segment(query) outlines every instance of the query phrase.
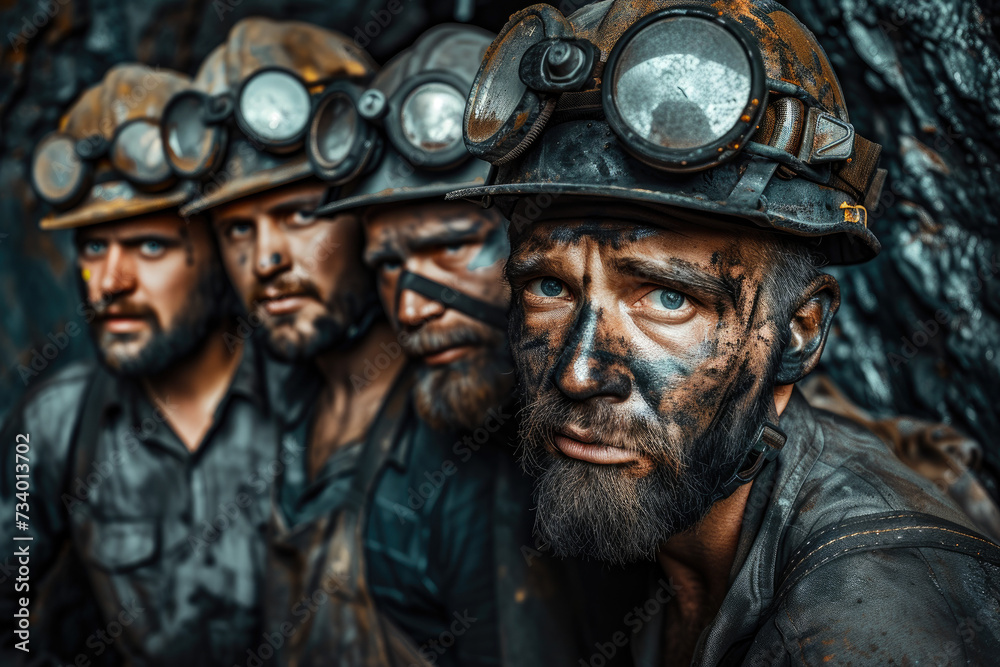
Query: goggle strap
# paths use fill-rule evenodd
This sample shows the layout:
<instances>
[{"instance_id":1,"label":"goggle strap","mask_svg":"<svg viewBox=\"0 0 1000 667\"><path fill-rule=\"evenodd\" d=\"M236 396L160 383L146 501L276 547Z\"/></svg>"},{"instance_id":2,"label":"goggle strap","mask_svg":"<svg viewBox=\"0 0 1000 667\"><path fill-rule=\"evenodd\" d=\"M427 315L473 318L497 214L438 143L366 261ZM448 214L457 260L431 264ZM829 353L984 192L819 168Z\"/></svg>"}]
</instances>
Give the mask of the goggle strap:
<instances>
[{"instance_id":1,"label":"goggle strap","mask_svg":"<svg viewBox=\"0 0 1000 667\"><path fill-rule=\"evenodd\" d=\"M878 198L884 177L877 179L877 166L882 147L878 144L864 138L859 135L854 136L854 152L850 161L844 161L835 172L831 185L847 192L853 196L856 201L868 201L873 189L878 189L879 193L875 193L874 198ZM876 180L878 180L877 187L873 188Z\"/></svg>"},{"instance_id":2,"label":"goggle strap","mask_svg":"<svg viewBox=\"0 0 1000 667\"><path fill-rule=\"evenodd\" d=\"M402 292L407 289L411 290L445 306L459 311L473 318L503 331L507 330L507 314L505 309L460 292L454 289L420 275L403 270L397 285L395 299L398 309Z\"/></svg>"},{"instance_id":3,"label":"goggle strap","mask_svg":"<svg viewBox=\"0 0 1000 667\"><path fill-rule=\"evenodd\" d=\"M757 209L761 195L772 177L780 165L780 163L755 155L727 198L726 205L741 208Z\"/></svg>"}]
</instances>

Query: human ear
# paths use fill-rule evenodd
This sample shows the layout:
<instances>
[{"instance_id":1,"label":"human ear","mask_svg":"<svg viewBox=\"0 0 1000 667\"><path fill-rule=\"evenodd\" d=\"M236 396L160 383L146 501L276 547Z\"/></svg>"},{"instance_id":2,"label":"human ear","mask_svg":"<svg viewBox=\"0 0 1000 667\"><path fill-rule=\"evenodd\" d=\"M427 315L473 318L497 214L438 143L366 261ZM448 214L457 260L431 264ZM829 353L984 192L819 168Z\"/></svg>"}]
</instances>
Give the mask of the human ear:
<instances>
[{"instance_id":1,"label":"human ear","mask_svg":"<svg viewBox=\"0 0 1000 667\"><path fill-rule=\"evenodd\" d=\"M790 334L789 340L782 354L775 384L781 385L794 384L809 374L819 362L832 321L840 302L839 284L831 275L821 274L811 281L803 293L802 297L789 322Z\"/></svg>"}]
</instances>

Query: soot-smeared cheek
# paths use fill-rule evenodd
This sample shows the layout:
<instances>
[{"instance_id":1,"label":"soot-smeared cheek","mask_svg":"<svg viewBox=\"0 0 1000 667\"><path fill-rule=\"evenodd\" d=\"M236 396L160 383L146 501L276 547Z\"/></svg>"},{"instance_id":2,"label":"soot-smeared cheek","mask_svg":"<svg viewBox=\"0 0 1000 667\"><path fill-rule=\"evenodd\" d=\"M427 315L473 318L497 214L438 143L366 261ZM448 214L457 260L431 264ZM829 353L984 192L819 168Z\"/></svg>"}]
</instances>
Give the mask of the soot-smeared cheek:
<instances>
[{"instance_id":1,"label":"soot-smeared cheek","mask_svg":"<svg viewBox=\"0 0 1000 667\"><path fill-rule=\"evenodd\" d=\"M523 309L515 304L511 309L509 319L510 348L523 383L530 389L537 389L542 385L541 381L548 373L558 355L551 337L551 331L544 328L532 328L527 326Z\"/></svg>"},{"instance_id":2,"label":"soot-smeared cheek","mask_svg":"<svg viewBox=\"0 0 1000 667\"><path fill-rule=\"evenodd\" d=\"M653 356L646 350L633 349L626 351L625 360L634 378L635 387L647 404L658 411L662 411L664 404L668 402L664 400L667 394L673 391L692 375L693 365L690 361L673 355Z\"/></svg>"}]
</instances>

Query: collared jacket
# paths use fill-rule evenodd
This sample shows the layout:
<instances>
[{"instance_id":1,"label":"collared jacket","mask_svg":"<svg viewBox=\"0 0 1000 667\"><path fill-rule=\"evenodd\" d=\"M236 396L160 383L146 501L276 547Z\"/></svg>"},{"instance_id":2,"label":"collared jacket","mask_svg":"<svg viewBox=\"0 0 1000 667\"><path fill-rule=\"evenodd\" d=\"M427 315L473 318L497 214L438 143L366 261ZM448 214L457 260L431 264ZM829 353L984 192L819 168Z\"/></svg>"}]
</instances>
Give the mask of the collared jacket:
<instances>
[{"instance_id":1,"label":"collared jacket","mask_svg":"<svg viewBox=\"0 0 1000 667\"><path fill-rule=\"evenodd\" d=\"M282 442L282 471L276 484L268 583L268 636L272 637L278 664L310 665L375 665L364 651L351 652L364 640L365 617L388 619L417 649L419 663L448 666L575 667L590 656L609 619L621 619L642 592L632 571L556 559L532 537L532 480L521 471L515 459L517 425L514 406L496 406L483 415L482 427L466 432L436 432L417 416L410 400L389 420L383 408L372 429L385 428L390 441L373 489L362 498L361 543L330 536L338 515L351 500L352 486L365 455L360 442L339 448L311 481L305 473L306 445L313 410L308 401L291 402L277 395L275 401L287 422ZM364 558L364 583L369 595L359 603L356 590L347 595L339 584L326 589L317 584L321 573ZM385 402L412 388L405 371ZM286 382L298 387L317 386L304 370ZM363 447L374 446L370 437Z\"/></svg>"},{"instance_id":2,"label":"collared jacket","mask_svg":"<svg viewBox=\"0 0 1000 667\"><path fill-rule=\"evenodd\" d=\"M778 582L794 553L822 529L854 518L883 513L919 512L946 519L975 532L969 519L931 484L901 463L876 436L851 421L811 407L797 389L779 421L788 439L778 458L754 481L747 502L729 589L716 618L701 634L692 664L700 666L731 665L994 665L1000 658L1000 568L966 554L931 547L865 549L836 558L799 579L776 607L771 607ZM637 627L631 643L639 667L662 667L662 616Z\"/></svg>"},{"instance_id":3,"label":"collared jacket","mask_svg":"<svg viewBox=\"0 0 1000 667\"><path fill-rule=\"evenodd\" d=\"M136 382L112 375L96 363L77 363L32 390L4 424L0 503L6 520L0 529L3 557L9 558L14 545L30 544L30 590L22 594L9 585L0 586L0 615L3 619L4 663L47 655L69 665L82 657L93 664L176 665L229 665L243 662L246 648L259 638L265 530L277 440L263 397L259 356L249 342L226 394L218 406L212 426L195 452L190 452ZM13 520L17 498L15 483L15 439L18 433L29 436L28 530L18 531ZM13 649L12 617L23 594L30 598L33 630L30 656ZM84 425L88 405L98 417ZM33 539L14 543L12 532ZM79 433L93 426L96 437Z\"/></svg>"}]
</instances>

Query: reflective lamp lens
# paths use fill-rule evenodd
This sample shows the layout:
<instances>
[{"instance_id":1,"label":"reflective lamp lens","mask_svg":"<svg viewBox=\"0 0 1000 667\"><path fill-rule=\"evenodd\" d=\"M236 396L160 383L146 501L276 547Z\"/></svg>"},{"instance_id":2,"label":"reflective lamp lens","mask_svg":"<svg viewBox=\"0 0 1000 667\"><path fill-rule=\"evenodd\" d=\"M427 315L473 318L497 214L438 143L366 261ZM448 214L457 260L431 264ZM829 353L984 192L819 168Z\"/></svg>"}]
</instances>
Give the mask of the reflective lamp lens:
<instances>
[{"instance_id":1,"label":"reflective lamp lens","mask_svg":"<svg viewBox=\"0 0 1000 667\"><path fill-rule=\"evenodd\" d=\"M435 152L451 148L463 141L462 126L466 98L452 86L442 83L428 83L417 88L408 94L402 105L401 114L401 121L403 133L408 142L417 148L429 152Z\"/></svg>"},{"instance_id":2,"label":"reflective lamp lens","mask_svg":"<svg viewBox=\"0 0 1000 667\"><path fill-rule=\"evenodd\" d=\"M32 178L39 195L51 204L59 204L67 201L75 196L84 178L85 166L75 152L75 141L67 135L52 135L41 142L36 150L32 167Z\"/></svg>"},{"instance_id":3,"label":"reflective lamp lens","mask_svg":"<svg viewBox=\"0 0 1000 667\"><path fill-rule=\"evenodd\" d=\"M470 141L478 143L487 140L498 132L518 106L527 88L520 78L519 69L521 58L530 47L545 38L545 31L542 19L530 15L502 36L502 41L487 63L471 103L471 111L467 130Z\"/></svg>"},{"instance_id":4,"label":"reflective lamp lens","mask_svg":"<svg viewBox=\"0 0 1000 667\"><path fill-rule=\"evenodd\" d=\"M656 21L640 31L623 49L613 73L612 96L616 109L629 128L645 140L668 149L693 149L714 144L737 125L750 100L752 72L751 63L741 43L725 28L706 19L678 16Z\"/></svg>"},{"instance_id":5,"label":"reflective lamp lens","mask_svg":"<svg viewBox=\"0 0 1000 667\"><path fill-rule=\"evenodd\" d=\"M130 180L138 184L152 185L162 183L169 179L171 171L165 157L159 127L151 122L138 121L127 124L118 134L109 156L113 166Z\"/></svg>"},{"instance_id":6,"label":"reflective lamp lens","mask_svg":"<svg viewBox=\"0 0 1000 667\"><path fill-rule=\"evenodd\" d=\"M185 176L199 176L206 167L216 148L218 128L207 126L203 120L207 100L200 95L182 93L171 101L163 120L162 140L166 142L164 148L167 158L178 173Z\"/></svg>"},{"instance_id":7,"label":"reflective lamp lens","mask_svg":"<svg viewBox=\"0 0 1000 667\"><path fill-rule=\"evenodd\" d=\"M320 109L314 122L315 138L314 152L316 157L324 167L333 168L342 163L349 153L358 130L358 116L355 106L347 94L338 93L327 97Z\"/></svg>"},{"instance_id":8,"label":"reflective lamp lens","mask_svg":"<svg viewBox=\"0 0 1000 667\"><path fill-rule=\"evenodd\" d=\"M304 131L309 120L310 106L310 99L308 91L303 84L288 73L277 71L266 71L251 78L242 88L239 103L240 114L247 130L261 140L276 143L286 142L294 139Z\"/></svg>"}]
</instances>

